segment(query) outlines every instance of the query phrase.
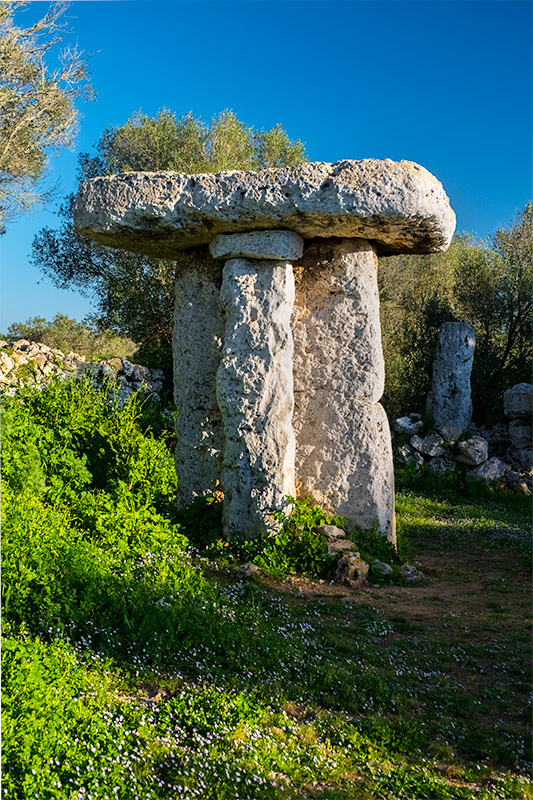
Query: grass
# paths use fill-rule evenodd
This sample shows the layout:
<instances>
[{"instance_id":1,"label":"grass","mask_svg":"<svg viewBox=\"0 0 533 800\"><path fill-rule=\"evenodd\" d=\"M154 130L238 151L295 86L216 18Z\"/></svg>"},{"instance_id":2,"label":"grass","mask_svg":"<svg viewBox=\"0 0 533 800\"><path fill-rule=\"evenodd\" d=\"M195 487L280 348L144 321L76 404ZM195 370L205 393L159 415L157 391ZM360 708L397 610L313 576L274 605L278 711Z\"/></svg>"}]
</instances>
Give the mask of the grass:
<instances>
[{"instance_id":1,"label":"grass","mask_svg":"<svg viewBox=\"0 0 533 800\"><path fill-rule=\"evenodd\" d=\"M84 385L54 384L45 393L29 389L4 404L3 632L2 797L11 800L72 800L212 798L354 798L436 798L532 798L530 735L530 511L527 498L400 474L397 510L399 532L431 583L416 588L388 585L353 591L322 580L296 576L246 579L204 546L201 512L175 517L171 427L154 409L135 400L121 407Z\"/></svg>"}]
</instances>

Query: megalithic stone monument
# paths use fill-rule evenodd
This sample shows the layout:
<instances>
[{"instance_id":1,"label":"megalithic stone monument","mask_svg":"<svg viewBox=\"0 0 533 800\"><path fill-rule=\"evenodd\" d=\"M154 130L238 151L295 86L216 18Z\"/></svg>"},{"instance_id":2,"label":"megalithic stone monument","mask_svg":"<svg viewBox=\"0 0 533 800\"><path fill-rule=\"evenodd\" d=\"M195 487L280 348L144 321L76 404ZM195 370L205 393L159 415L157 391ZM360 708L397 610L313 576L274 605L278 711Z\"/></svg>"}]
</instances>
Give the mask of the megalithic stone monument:
<instances>
[{"instance_id":1,"label":"megalithic stone monument","mask_svg":"<svg viewBox=\"0 0 533 800\"><path fill-rule=\"evenodd\" d=\"M106 245L173 259L177 262L174 349L175 400L179 411L176 461L181 505L221 488L224 494L224 525L227 535L241 533L248 537L275 526L271 514L284 508L286 495L312 495L326 510L366 529L375 524L391 542L395 542L392 450L387 418L379 402L384 384L377 283L377 255L438 252L449 247L456 220L441 184L422 167L411 162L370 160L305 164L253 172L225 171L217 174L131 173L92 179L81 184L74 209L77 231Z\"/></svg>"}]
</instances>

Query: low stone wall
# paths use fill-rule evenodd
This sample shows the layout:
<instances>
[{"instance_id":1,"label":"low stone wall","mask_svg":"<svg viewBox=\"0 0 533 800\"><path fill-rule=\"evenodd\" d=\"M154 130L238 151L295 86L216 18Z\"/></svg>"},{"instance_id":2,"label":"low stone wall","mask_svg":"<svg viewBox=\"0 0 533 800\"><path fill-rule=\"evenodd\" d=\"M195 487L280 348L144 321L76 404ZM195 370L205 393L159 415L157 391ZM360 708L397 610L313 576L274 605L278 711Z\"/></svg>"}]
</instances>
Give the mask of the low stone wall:
<instances>
[{"instance_id":1,"label":"low stone wall","mask_svg":"<svg viewBox=\"0 0 533 800\"><path fill-rule=\"evenodd\" d=\"M10 344L5 341L0 341L0 391L12 397L17 389L29 384L40 384L50 380L52 376L64 377L71 376L78 378L89 376L114 379L118 385L119 396L126 398L136 391L140 390L158 397L164 383L165 376L161 369L150 368L118 358L113 358L95 363L88 363L83 356L72 352L65 354L59 350L51 348L43 344L22 339Z\"/></svg>"},{"instance_id":2,"label":"low stone wall","mask_svg":"<svg viewBox=\"0 0 533 800\"><path fill-rule=\"evenodd\" d=\"M489 482L499 482L520 493L529 494L533 491L533 464L532 409L533 386L529 384L519 384L504 393L504 411L510 422L500 423L491 428L470 424L467 432L463 434L459 427L454 428L451 424L444 425L435 430L422 432L424 425L420 414L410 414L392 421L394 456L397 464L414 463L418 469L427 466L432 473L442 474L456 469L460 465L467 468L467 477L483 479Z\"/></svg>"}]
</instances>

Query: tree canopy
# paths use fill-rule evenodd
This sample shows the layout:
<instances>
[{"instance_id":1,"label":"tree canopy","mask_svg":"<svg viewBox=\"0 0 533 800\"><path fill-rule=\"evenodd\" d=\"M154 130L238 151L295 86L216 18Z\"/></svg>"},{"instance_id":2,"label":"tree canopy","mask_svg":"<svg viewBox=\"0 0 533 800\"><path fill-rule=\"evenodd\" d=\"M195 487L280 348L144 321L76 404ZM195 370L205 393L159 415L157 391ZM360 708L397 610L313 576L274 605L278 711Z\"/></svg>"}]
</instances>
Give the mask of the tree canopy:
<instances>
[{"instance_id":1,"label":"tree canopy","mask_svg":"<svg viewBox=\"0 0 533 800\"><path fill-rule=\"evenodd\" d=\"M0 231L4 230L6 222L45 198L49 194L38 185L47 170L48 155L58 149L72 144L79 117L75 102L78 98L90 99L92 90L87 80L87 64L77 47L67 48L55 56L54 51L61 41L66 29L61 17L68 6L64 3L55 3L36 24L26 28L17 27L14 23L15 12L30 4L27 0L17 2L0 2ZM54 70L47 65L47 60L54 60L58 65Z\"/></svg>"}]
</instances>

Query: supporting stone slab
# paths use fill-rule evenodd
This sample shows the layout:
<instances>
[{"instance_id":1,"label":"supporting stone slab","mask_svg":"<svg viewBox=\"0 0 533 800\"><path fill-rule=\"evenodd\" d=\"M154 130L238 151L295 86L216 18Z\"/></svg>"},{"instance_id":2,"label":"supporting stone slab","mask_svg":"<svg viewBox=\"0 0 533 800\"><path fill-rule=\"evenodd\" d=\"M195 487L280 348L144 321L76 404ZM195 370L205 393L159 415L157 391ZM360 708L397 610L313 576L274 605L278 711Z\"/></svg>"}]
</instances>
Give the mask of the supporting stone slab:
<instances>
[{"instance_id":1,"label":"supporting stone slab","mask_svg":"<svg viewBox=\"0 0 533 800\"><path fill-rule=\"evenodd\" d=\"M210 251L213 258L222 259L240 257L264 260L291 261L301 258L303 251L303 239L296 232L285 230L270 230L268 231L256 231L247 233L223 234L216 236L210 246Z\"/></svg>"},{"instance_id":2,"label":"supporting stone slab","mask_svg":"<svg viewBox=\"0 0 533 800\"><path fill-rule=\"evenodd\" d=\"M293 383L292 366L293 344L290 322L294 301L294 280L291 263L242 259L229 259L224 266L220 298L227 317L222 360L217 375L217 394L224 424L225 444L222 480L224 495L223 523L226 535L242 534L247 538L252 538L265 530L266 525L276 526L270 514L285 507L285 495L295 495L294 462L295 443L291 421L293 409Z\"/></svg>"},{"instance_id":3,"label":"supporting stone slab","mask_svg":"<svg viewBox=\"0 0 533 800\"><path fill-rule=\"evenodd\" d=\"M296 489L299 497L310 495L326 512L346 517L351 524L369 530L377 523L378 530L385 534L388 540L395 545L394 480L392 449L387 415L381 405L352 400L345 412L338 394L334 399L328 391L316 391L307 407L307 416L296 423L298 440L296 461L297 465Z\"/></svg>"},{"instance_id":4,"label":"supporting stone slab","mask_svg":"<svg viewBox=\"0 0 533 800\"><path fill-rule=\"evenodd\" d=\"M295 407L293 422L296 439L296 488L299 496L309 494L329 512L347 517L352 524L368 529L378 520L379 529L394 542L394 489L392 451L386 414L377 401L382 395L384 384L384 368L381 344L377 279L377 258L373 245L362 239L311 240L306 246L303 257L296 268L296 295L293 319L294 353Z\"/></svg>"},{"instance_id":5,"label":"supporting stone slab","mask_svg":"<svg viewBox=\"0 0 533 800\"><path fill-rule=\"evenodd\" d=\"M222 279L222 265L210 257L209 250L205 247L180 253L176 278L173 347L174 369L174 401L178 412L177 423L176 469L178 478L178 505L182 507L189 505L195 497L212 495L218 489L221 474L224 443L223 426L216 395L216 374L220 363L225 324L219 298Z\"/></svg>"}]
</instances>

